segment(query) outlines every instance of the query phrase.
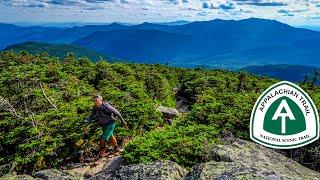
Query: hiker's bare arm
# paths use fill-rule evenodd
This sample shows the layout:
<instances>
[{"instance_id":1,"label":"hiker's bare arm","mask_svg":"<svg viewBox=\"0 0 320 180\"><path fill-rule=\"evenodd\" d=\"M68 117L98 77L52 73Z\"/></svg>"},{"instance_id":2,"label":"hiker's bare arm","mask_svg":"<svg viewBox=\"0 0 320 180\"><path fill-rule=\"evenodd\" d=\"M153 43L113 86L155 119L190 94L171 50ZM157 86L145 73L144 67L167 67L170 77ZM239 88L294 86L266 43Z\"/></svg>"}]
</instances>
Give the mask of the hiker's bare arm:
<instances>
[{"instance_id":1,"label":"hiker's bare arm","mask_svg":"<svg viewBox=\"0 0 320 180\"><path fill-rule=\"evenodd\" d=\"M92 108L91 113L88 118L86 122L87 124L87 125L92 123L93 117L94 119L94 113L95 115L94 110L94 108Z\"/></svg>"},{"instance_id":2,"label":"hiker's bare arm","mask_svg":"<svg viewBox=\"0 0 320 180\"><path fill-rule=\"evenodd\" d=\"M92 110L89 116L86 121L86 125L83 129L84 133L87 134L88 134L89 131L88 126L90 124L91 124L94 117L94 110L92 107Z\"/></svg>"},{"instance_id":3,"label":"hiker's bare arm","mask_svg":"<svg viewBox=\"0 0 320 180\"><path fill-rule=\"evenodd\" d=\"M119 111L114 108L114 107L109 104L107 104L108 108L116 115L118 116L120 120L123 125L127 125L127 124Z\"/></svg>"}]
</instances>

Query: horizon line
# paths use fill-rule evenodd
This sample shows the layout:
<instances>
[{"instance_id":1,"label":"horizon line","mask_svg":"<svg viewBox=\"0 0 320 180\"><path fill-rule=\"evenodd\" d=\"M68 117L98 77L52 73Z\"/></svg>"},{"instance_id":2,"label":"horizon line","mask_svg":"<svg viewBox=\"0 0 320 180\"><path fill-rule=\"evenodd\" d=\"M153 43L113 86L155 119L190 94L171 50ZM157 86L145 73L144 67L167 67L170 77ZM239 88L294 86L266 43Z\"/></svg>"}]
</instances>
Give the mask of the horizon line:
<instances>
[{"instance_id":1,"label":"horizon line","mask_svg":"<svg viewBox=\"0 0 320 180\"><path fill-rule=\"evenodd\" d=\"M179 20L167 21L145 21L137 23L127 22L116 21L110 22L91 22L71 21L67 21L61 22L57 21L37 22L23 22L19 21L13 22L0 22L0 24L10 24L19 26L23 26L20 24L30 24L30 27L33 23L35 25L37 24L39 25L44 24L42 25L49 24L82 24L84 25L89 24L87 25L96 24L102 24L106 25L113 24L120 24L125 25L123 24L133 25L137 25L146 23L155 24L175 23L176 22L183 22L183 21L187 23L200 22L207 22L216 20L229 21L240 21L244 20L253 19L267 20L276 21L285 24L290 25L290 24L283 22L279 20L273 19L254 17L249 17L251 18L234 19L230 19L216 18L208 20L196 20L192 21L183 19Z\"/></svg>"}]
</instances>

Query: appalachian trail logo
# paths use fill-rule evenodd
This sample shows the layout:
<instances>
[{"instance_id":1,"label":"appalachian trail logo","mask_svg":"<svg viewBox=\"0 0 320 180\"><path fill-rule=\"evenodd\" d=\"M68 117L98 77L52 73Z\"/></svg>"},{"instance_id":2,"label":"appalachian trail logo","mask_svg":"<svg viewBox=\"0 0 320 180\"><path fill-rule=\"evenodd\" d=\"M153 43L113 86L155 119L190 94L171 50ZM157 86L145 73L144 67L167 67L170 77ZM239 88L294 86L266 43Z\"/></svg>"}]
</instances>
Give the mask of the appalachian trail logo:
<instances>
[{"instance_id":1,"label":"appalachian trail logo","mask_svg":"<svg viewBox=\"0 0 320 180\"><path fill-rule=\"evenodd\" d=\"M251 115L250 124L250 135L251 139L258 143L272 148L283 149L288 149L300 147L311 143L319 138L319 119L317 110L312 100L305 91L298 86L288 81L283 81L273 85L263 92L256 102Z\"/></svg>"}]
</instances>

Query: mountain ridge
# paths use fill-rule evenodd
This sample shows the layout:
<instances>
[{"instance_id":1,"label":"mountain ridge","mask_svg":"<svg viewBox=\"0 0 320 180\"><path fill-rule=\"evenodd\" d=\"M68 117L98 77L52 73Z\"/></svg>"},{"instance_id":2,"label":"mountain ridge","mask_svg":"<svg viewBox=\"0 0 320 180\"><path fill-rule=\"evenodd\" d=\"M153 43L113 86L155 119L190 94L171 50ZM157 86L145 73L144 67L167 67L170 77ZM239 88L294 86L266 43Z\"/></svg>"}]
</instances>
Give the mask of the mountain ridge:
<instances>
[{"instance_id":1,"label":"mountain ridge","mask_svg":"<svg viewBox=\"0 0 320 180\"><path fill-rule=\"evenodd\" d=\"M140 61L146 60L145 56L150 59L163 60L159 62L163 62L179 63L188 61L196 64L211 65L222 65L226 62L230 62L229 68L236 68L246 65L252 65L262 63L262 64L273 63L283 63L287 64L296 63L296 64L303 63L307 60L313 65L318 65L317 61L315 61L315 57L320 46L314 44L313 49L296 47L297 44L302 43L302 46L310 41L320 38L320 33L315 31L296 28L274 20L264 20L253 18L237 21L233 20L227 21L218 19L204 22L192 22L188 24L179 26L161 26L148 23L130 27L129 29L144 29L140 31L148 29L154 30L154 29L172 33L188 35L191 37L188 42L181 42L182 46L175 47L175 51L183 53L171 53L171 49L160 43L155 47L159 50L159 56L151 54L137 54L133 55L126 52L127 48L122 48L122 46L127 47L127 43L125 39L120 39L121 45L115 48L121 52L116 52L111 49L106 49L104 45L99 45L99 43L95 43L95 48L104 49L102 53L108 52L117 56L122 56L122 58ZM82 39L72 42L76 44L89 48L93 48L81 42L84 39L90 42L90 38L103 40L105 42L110 42L108 31L96 37L92 34ZM143 46L148 46L142 36L142 41L137 41L136 44ZM122 36L120 30L116 35L113 30L114 36ZM175 39L167 44L178 43ZM295 52L292 56L289 51ZM237 64L235 67L231 64ZM275 52L274 54L269 52Z\"/></svg>"},{"instance_id":2,"label":"mountain ridge","mask_svg":"<svg viewBox=\"0 0 320 180\"><path fill-rule=\"evenodd\" d=\"M151 58L153 63L192 64L199 64L207 66L221 67L225 67L229 69L236 69L251 65L278 64L298 64L305 65L320 66L317 57L320 56L320 45L317 43L320 38L320 32L294 27L275 20L271 20L255 18L238 20L226 20L218 19L207 21L196 21L181 25L168 25L149 23L145 23L129 26L117 23L113 23L108 25L91 25L60 29L54 28L44 28L9 26L7 28L1 27L4 33L0 34L0 48L4 48L13 44L29 41L63 44L71 44L76 45L105 54L111 54L116 57L139 62L150 62ZM136 31L140 36L128 35L128 31ZM180 38L185 35L190 36L187 38ZM161 36L161 38L151 38L151 37Z\"/></svg>"},{"instance_id":3,"label":"mountain ridge","mask_svg":"<svg viewBox=\"0 0 320 180\"><path fill-rule=\"evenodd\" d=\"M320 70L320 68L318 67L302 65L298 65L278 64L267 64L269 65L257 66L248 66L240 69L240 71L244 71L255 75L262 76L267 76L272 78L276 78L281 80L285 80L293 82L301 82L305 80L307 81L312 79L314 77L314 73L315 69L318 73ZM307 75L307 79L305 79L306 77Z\"/></svg>"},{"instance_id":4,"label":"mountain ridge","mask_svg":"<svg viewBox=\"0 0 320 180\"><path fill-rule=\"evenodd\" d=\"M73 53L75 57L82 58L80 57L84 57L94 60L92 61L97 61L101 59L109 59L111 58L107 56L78 46L65 44L57 44L43 43L31 41L27 41L29 42L15 44L8 47L3 50L6 51L12 51L17 53L23 51L27 51L27 52L35 55L44 52L48 53L49 56L59 57L60 59L64 59L67 55L69 53Z\"/></svg>"}]
</instances>

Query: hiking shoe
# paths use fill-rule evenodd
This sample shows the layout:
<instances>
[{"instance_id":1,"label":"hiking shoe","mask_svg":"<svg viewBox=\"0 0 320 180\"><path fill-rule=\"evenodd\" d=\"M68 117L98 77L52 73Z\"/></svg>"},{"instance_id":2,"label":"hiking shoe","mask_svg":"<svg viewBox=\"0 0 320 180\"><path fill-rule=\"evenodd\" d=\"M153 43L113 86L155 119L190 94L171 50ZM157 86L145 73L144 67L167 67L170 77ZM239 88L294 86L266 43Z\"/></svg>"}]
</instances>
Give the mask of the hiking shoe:
<instances>
[{"instance_id":1,"label":"hiking shoe","mask_svg":"<svg viewBox=\"0 0 320 180\"><path fill-rule=\"evenodd\" d=\"M99 158L102 158L108 156L108 155L105 151L105 149L100 149L99 154Z\"/></svg>"},{"instance_id":2,"label":"hiking shoe","mask_svg":"<svg viewBox=\"0 0 320 180\"><path fill-rule=\"evenodd\" d=\"M114 153L119 152L120 152L120 153L124 151L125 150L119 147L115 147L117 148L114 148L113 152L114 150Z\"/></svg>"}]
</instances>

